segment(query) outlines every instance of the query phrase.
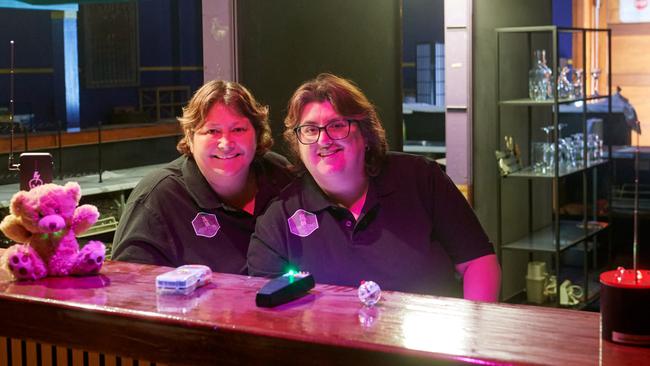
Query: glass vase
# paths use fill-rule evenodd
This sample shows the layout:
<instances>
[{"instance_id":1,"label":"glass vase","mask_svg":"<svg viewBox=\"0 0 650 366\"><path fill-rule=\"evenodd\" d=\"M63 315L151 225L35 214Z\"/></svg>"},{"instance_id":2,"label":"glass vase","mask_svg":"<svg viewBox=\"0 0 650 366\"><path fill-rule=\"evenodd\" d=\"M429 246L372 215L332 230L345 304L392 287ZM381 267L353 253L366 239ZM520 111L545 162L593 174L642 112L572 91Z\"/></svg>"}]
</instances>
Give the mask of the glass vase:
<instances>
[{"instance_id":1,"label":"glass vase","mask_svg":"<svg viewBox=\"0 0 650 366\"><path fill-rule=\"evenodd\" d=\"M534 65L529 72L529 95L530 99L538 101L549 99L553 97L553 87L552 70L546 65L545 50L535 50L534 54L535 60Z\"/></svg>"}]
</instances>

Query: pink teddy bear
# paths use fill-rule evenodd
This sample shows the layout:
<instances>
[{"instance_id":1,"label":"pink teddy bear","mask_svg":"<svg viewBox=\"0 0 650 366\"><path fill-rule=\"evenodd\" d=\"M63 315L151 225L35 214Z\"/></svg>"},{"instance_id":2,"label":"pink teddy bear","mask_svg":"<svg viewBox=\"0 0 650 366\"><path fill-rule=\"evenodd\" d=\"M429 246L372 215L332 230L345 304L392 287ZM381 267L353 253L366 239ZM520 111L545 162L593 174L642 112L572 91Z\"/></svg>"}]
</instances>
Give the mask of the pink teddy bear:
<instances>
[{"instance_id":1,"label":"pink teddy bear","mask_svg":"<svg viewBox=\"0 0 650 366\"><path fill-rule=\"evenodd\" d=\"M105 256L105 245L98 241L91 241L80 250L76 236L86 231L97 221L99 214L96 207L88 204L77 207L81 197L81 189L77 182L69 182L63 186L52 184L41 185L28 191L20 191L11 198L10 213L0 224L0 230L10 239L23 244L16 244L8 248L0 260L0 268L7 268L17 280L35 280L48 276L87 275L96 273L101 269Z\"/></svg>"}]
</instances>

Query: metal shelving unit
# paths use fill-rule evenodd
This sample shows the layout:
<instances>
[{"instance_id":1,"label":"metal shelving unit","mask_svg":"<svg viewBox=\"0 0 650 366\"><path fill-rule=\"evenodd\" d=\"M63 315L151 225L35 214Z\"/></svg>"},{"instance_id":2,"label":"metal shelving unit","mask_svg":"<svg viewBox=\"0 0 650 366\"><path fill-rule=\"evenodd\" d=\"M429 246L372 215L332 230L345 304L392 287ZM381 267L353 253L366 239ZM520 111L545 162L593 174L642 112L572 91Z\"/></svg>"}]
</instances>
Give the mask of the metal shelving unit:
<instances>
[{"instance_id":1,"label":"metal shelving unit","mask_svg":"<svg viewBox=\"0 0 650 366\"><path fill-rule=\"evenodd\" d=\"M592 168L605 164L610 161L606 159L597 159L599 160L590 161L585 165L587 166L579 167L570 166L566 167L560 167L556 177L560 178L576 173L590 170ZM531 166L527 166L516 172L509 174L508 177L535 178L553 178L555 177L553 173L540 172L536 170Z\"/></svg>"},{"instance_id":2,"label":"metal shelving unit","mask_svg":"<svg viewBox=\"0 0 650 366\"><path fill-rule=\"evenodd\" d=\"M497 63L495 96L497 108L496 125L497 147L503 148L503 136L509 134L502 131L505 114L514 112L516 116L526 115L526 138L522 139L527 147L527 166L506 176L499 176L497 184L498 223L497 240L497 253L503 266L503 256L510 251L523 251L529 253L529 259L533 258L534 253L545 253L553 258L554 264L551 269L557 276L556 305L559 305L561 276L567 275L572 269L562 268L561 256L566 250L582 244L584 248L582 275L573 281L583 285L584 293L581 303L585 304L598 296L597 288L588 285L593 274L589 270L589 249L596 256L597 245L590 245L608 226L608 222L598 222L595 210L588 213L588 185L591 178L594 205L596 200L598 167L608 164L608 159L589 160L587 153L587 103L601 101L608 103L608 110L611 114L611 77L608 77L608 89L605 95L587 96L586 81L582 85L582 98L559 99L557 85L559 65L558 47L561 34L568 33L582 44L581 62L587 61L586 46L588 33L607 34L607 75L611 75L611 33L610 29L565 28L554 26L500 28L496 29L497 43ZM527 89L518 84L523 79L509 77L512 69L504 69L504 53L509 57L510 66L522 60L522 51L532 56L534 43L547 45L549 64L553 80L553 98L539 101L527 98ZM582 161L588 163L571 166L559 164L559 105L582 102L581 130L583 135ZM528 233L514 240L504 241L503 195L509 193L504 191L505 182L511 179L525 179L528 183ZM552 116L552 129L549 142L554 144L554 163L548 170L541 172L532 165L533 147L533 121L540 112ZM560 184L565 177L581 173L582 191L582 220L568 220L560 215ZM543 203L551 208L551 217L545 225L534 224L533 180L545 180L551 184L551 199ZM518 47L506 49L506 44L514 34ZM533 66L528 60L528 70ZM510 128L514 125L508 120ZM588 75L585 69L585 80Z\"/></svg>"},{"instance_id":3,"label":"metal shelving unit","mask_svg":"<svg viewBox=\"0 0 650 366\"><path fill-rule=\"evenodd\" d=\"M583 229L581 221L567 220L561 220L559 226L560 230L559 245L559 250L563 251L572 247L598 234L608 226L607 223L599 222L591 222L587 223L587 232ZM544 252L553 253L558 249L554 241L554 229L553 225L549 225L533 232L527 236L518 240L502 245L502 249L517 250L523 250L533 252Z\"/></svg>"}]
</instances>

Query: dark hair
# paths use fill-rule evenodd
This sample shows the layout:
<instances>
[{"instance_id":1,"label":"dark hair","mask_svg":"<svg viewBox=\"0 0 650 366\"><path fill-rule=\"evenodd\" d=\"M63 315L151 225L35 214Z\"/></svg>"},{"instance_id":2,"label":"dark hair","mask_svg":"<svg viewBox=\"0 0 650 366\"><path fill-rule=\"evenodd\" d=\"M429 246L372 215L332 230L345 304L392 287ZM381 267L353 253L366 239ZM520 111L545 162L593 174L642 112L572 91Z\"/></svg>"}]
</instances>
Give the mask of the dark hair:
<instances>
[{"instance_id":1,"label":"dark hair","mask_svg":"<svg viewBox=\"0 0 650 366\"><path fill-rule=\"evenodd\" d=\"M349 80L327 73L322 73L315 78L304 83L295 91L288 104L288 112L284 122L286 127L284 137L288 144L291 152L298 163L302 164L299 157L297 137L293 129L298 126L304 107L311 102L329 102L337 113L345 117L357 120L362 134L368 144L365 154L365 162L366 172L370 177L378 174L386 154L388 146L384 130L375 108L356 84Z\"/></svg>"},{"instance_id":2,"label":"dark hair","mask_svg":"<svg viewBox=\"0 0 650 366\"><path fill-rule=\"evenodd\" d=\"M268 107L258 103L250 92L243 86L235 82L214 80L205 84L195 92L187 106L183 108L183 115L178 120L185 136L177 143L177 149L180 153L191 156L190 144L195 132L203 126L209 110L213 105L220 103L234 109L240 114L249 119L256 132L256 140L257 144L256 155L260 156L267 152L273 144L270 126L268 120Z\"/></svg>"}]
</instances>

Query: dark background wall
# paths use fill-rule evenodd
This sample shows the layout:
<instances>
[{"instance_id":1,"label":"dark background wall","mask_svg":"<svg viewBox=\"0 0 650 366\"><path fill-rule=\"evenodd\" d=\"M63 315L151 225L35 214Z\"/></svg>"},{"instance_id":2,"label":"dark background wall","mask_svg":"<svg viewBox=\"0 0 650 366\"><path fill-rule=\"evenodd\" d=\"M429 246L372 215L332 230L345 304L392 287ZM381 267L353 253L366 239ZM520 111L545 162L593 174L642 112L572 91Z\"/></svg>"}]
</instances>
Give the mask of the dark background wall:
<instances>
[{"instance_id":1,"label":"dark background wall","mask_svg":"<svg viewBox=\"0 0 650 366\"><path fill-rule=\"evenodd\" d=\"M565 27L572 27L573 23L573 0L568 1L564 0L552 0L552 12L553 24ZM558 46L558 51L559 57L568 59L573 58L573 50L572 35L568 33L564 33L559 35L560 39Z\"/></svg>"},{"instance_id":2,"label":"dark background wall","mask_svg":"<svg viewBox=\"0 0 650 366\"><path fill-rule=\"evenodd\" d=\"M522 150L527 149L523 137L527 135L525 122L527 117L525 108L507 113L502 121L502 136L497 136L496 127L497 112L496 89L496 39L495 28L501 27L547 25L552 24L552 0L533 1L503 0L484 1L478 0L473 5L473 147L474 209L492 241L497 239L498 212L497 189L498 176L494 151L503 148L503 135L507 130L521 146ZM528 184L526 180L504 180L504 195L502 201L502 219L504 223L503 236L506 240L524 236L528 229ZM511 47L502 56L502 70L506 70L509 83L503 86L507 92L527 94L528 62L531 56L522 51L523 47ZM529 254L521 252L503 257L504 281L502 296L507 297L525 286L525 269ZM550 199L550 184L543 182L536 182L532 188L536 192L534 201L541 203ZM546 205L538 204L539 210L534 212L536 224L550 220L550 208L543 209ZM534 118L542 120L547 117L540 111Z\"/></svg>"},{"instance_id":3,"label":"dark background wall","mask_svg":"<svg viewBox=\"0 0 650 366\"><path fill-rule=\"evenodd\" d=\"M201 0L139 0L138 5L138 36L140 69L139 74L139 86L114 88L84 88L82 78L81 101L81 115L86 126L95 125L97 120L108 121L114 107L139 107L138 88L143 87L186 85L193 91L203 85L202 56Z\"/></svg>"},{"instance_id":4,"label":"dark background wall","mask_svg":"<svg viewBox=\"0 0 650 366\"><path fill-rule=\"evenodd\" d=\"M252 89L261 101L271 106L275 135L281 134L286 103L293 90L301 83L321 72L332 72L355 80L377 106L385 125L392 149L401 149L402 126L401 111L401 2L397 0L332 1L302 2L280 0L271 2L241 0L239 4L238 14L241 81ZM203 82L202 63L201 0L138 0L137 5L137 34L139 65L138 86L89 88L84 83L83 42L84 32L82 14L78 18L80 77L81 128L95 127L99 120L109 129L114 107L138 107L138 88L143 87L174 85L189 85L193 93ZM55 19L61 19L61 12L8 9L0 9L1 44L7 44L11 38L16 40L16 68L41 68L38 74L22 73L16 76L16 113L35 113L35 125L56 128L62 109L54 106L62 104L63 78L57 73L63 61L62 35ZM175 141L160 140L137 143L106 144L102 161L104 170L167 161L175 155ZM60 164L57 150L52 152L56 164L64 166L65 174L91 173L97 165L95 146L64 150ZM8 49L1 48L0 69L9 69ZM0 107L9 103L8 88L0 87ZM8 74L0 74L0 85L9 85ZM138 158L132 154L137 150L144 157ZM276 138L278 149L282 149L280 138ZM38 128L36 132L47 130Z\"/></svg>"},{"instance_id":5,"label":"dark background wall","mask_svg":"<svg viewBox=\"0 0 650 366\"><path fill-rule=\"evenodd\" d=\"M89 88L84 85L83 64L83 28L80 17L78 21L80 74L80 124L82 128L96 126L98 120L109 124L114 107L132 107L137 109L139 105L138 87L177 85L188 85L192 92L203 84L202 55L201 0L138 0L138 32L137 36L139 59L139 84L134 86L118 87ZM12 38L16 43L15 65L17 69L32 68L53 69L36 73L17 73L15 80L16 114L34 114L36 126L56 126L55 122L65 118L64 109L54 107L65 103L62 69L63 61L63 43L61 29L52 18L55 12L41 10L7 9L1 8L0 13L0 23L2 27L0 34L0 69L10 69L9 42ZM0 107L7 107L9 98L9 74L0 74Z\"/></svg>"},{"instance_id":6,"label":"dark background wall","mask_svg":"<svg viewBox=\"0 0 650 366\"><path fill-rule=\"evenodd\" d=\"M295 89L303 82L322 72L331 72L355 81L377 107L386 129L390 147L401 151L402 143L401 89L401 12L399 0L324 0L320 1L264 0L238 0L237 5L239 80L253 91L260 101L270 106L272 128L276 137L276 149L283 151L281 135L287 102Z\"/></svg>"},{"instance_id":7,"label":"dark background wall","mask_svg":"<svg viewBox=\"0 0 650 366\"><path fill-rule=\"evenodd\" d=\"M53 48L51 36L51 20L49 11L34 11L15 9L0 9L0 69L10 69L10 40L15 40L15 68L45 69L52 68L52 60ZM15 101L15 108L16 114L23 114L34 113L40 118L52 115L54 111L53 74L46 71L40 73L16 74ZM9 107L9 73L0 75L0 107Z\"/></svg>"}]
</instances>

